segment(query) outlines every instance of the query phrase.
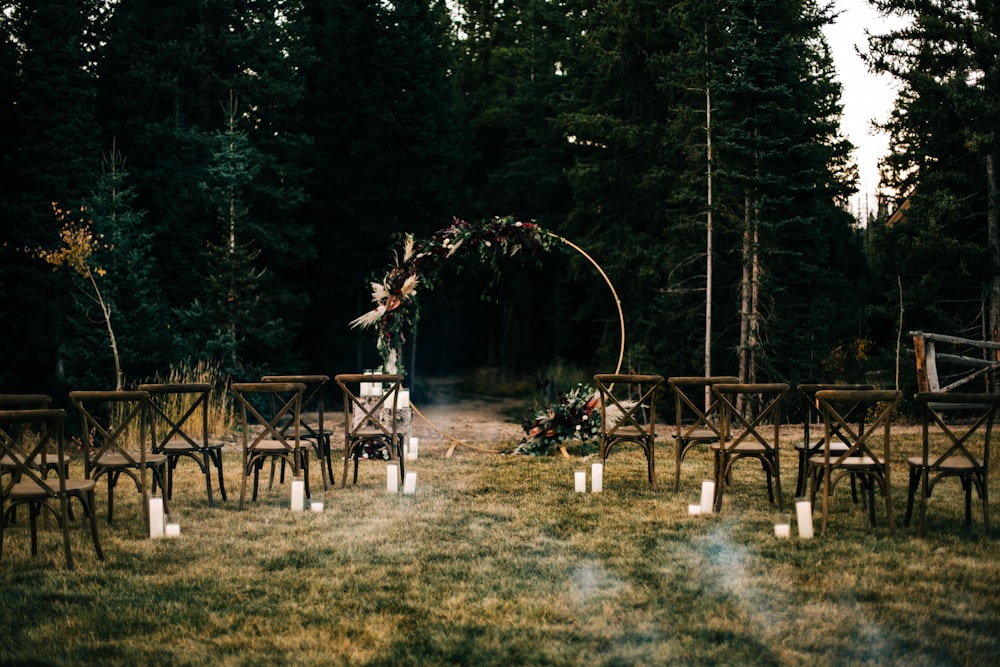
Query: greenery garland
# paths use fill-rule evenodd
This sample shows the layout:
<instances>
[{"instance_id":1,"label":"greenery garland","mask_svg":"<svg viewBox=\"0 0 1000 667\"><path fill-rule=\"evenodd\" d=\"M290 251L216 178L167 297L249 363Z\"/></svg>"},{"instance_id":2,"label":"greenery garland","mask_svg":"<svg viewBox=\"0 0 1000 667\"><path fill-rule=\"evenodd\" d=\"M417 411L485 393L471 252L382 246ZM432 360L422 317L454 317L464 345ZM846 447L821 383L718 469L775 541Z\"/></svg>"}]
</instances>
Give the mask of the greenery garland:
<instances>
[{"instance_id":1,"label":"greenery garland","mask_svg":"<svg viewBox=\"0 0 1000 667\"><path fill-rule=\"evenodd\" d=\"M460 250L478 252L481 261L488 262L497 274L499 269L498 258L515 255L522 250L550 250L557 242L557 238L533 222L516 221L511 217L498 217L480 224L474 224L455 218L451 225L437 232L428 240L416 242L411 234L406 235L401 253L394 252L394 260L382 280L371 282L373 309L350 322L351 328L377 328L377 347L387 372L399 372L402 368L400 357L407 332L413 328L418 318L417 289L421 286L431 287L442 264Z\"/></svg>"}]
</instances>

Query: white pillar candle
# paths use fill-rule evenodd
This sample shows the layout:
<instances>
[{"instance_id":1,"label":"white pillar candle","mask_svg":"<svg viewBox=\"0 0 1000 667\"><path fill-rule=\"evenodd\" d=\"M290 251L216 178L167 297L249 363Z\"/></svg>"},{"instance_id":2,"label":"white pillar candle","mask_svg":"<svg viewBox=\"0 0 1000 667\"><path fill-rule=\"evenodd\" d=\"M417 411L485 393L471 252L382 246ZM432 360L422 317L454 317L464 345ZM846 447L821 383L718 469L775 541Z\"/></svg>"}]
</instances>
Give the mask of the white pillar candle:
<instances>
[{"instance_id":1,"label":"white pillar candle","mask_svg":"<svg viewBox=\"0 0 1000 667\"><path fill-rule=\"evenodd\" d=\"M180 527L179 516L175 514L171 514L166 517L165 524L164 533L166 537L179 537L181 533Z\"/></svg>"},{"instance_id":2,"label":"white pillar candle","mask_svg":"<svg viewBox=\"0 0 1000 667\"><path fill-rule=\"evenodd\" d=\"M715 483L710 480L703 480L700 501L701 513L709 513L713 512L715 489Z\"/></svg>"},{"instance_id":3,"label":"white pillar candle","mask_svg":"<svg viewBox=\"0 0 1000 667\"><path fill-rule=\"evenodd\" d=\"M575 492L582 493L586 492L586 471L580 470L582 471L575 471L574 475L575 487Z\"/></svg>"},{"instance_id":4,"label":"white pillar candle","mask_svg":"<svg viewBox=\"0 0 1000 667\"><path fill-rule=\"evenodd\" d=\"M396 493L399 491L398 478L398 465L390 462L386 467L386 471L387 493Z\"/></svg>"},{"instance_id":5,"label":"white pillar candle","mask_svg":"<svg viewBox=\"0 0 1000 667\"><path fill-rule=\"evenodd\" d=\"M164 506L162 496L155 494L149 498L149 530L150 538L161 538L164 534Z\"/></svg>"},{"instance_id":6,"label":"white pillar candle","mask_svg":"<svg viewBox=\"0 0 1000 667\"><path fill-rule=\"evenodd\" d=\"M408 389L400 389L397 400L397 407L401 409L410 408L410 393Z\"/></svg>"},{"instance_id":7,"label":"white pillar candle","mask_svg":"<svg viewBox=\"0 0 1000 667\"><path fill-rule=\"evenodd\" d=\"M416 486L416 472L406 472L404 480L403 493L406 495L414 495Z\"/></svg>"},{"instance_id":8,"label":"white pillar candle","mask_svg":"<svg viewBox=\"0 0 1000 667\"><path fill-rule=\"evenodd\" d=\"M701 515L701 504L688 504L688 511L689 515Z\"/></svg>"},{"instance_id":9,"label":"white pillar candle","mask_svg":"<svg viewBox=\"0 0 1000 667\"><path fill-rule=\"evenodd\" d=\"M419 439L416 437L411 437L409 440L409 445L405 455L408 460L416 460L418 457Z\"/></svg>"},{"instance_id":10,"label":"white pillar candle","mask_svg":"<svg viewBox=\"0 0 1000 667\"><path fill-rule=\"evenodd\" d=\"M800 498L796 500L796 514L798 526L799 536L805 539L809 539L814 537L814 531L811 502L808 498Z\"/></svg>"},{"instance_id":11,"label":"white pillar candle","mask_svg":"<svg viewBox=\"0 0 1000 667\"><path fill-rule=\"evenodd\" d=\"M293 479L291 483L291 511L304 511L304 480L300 479Z\"/></svg>"},{"instance_id":12,"label":"white pillar candle","mask_svg":"<svg viewBox=\"0 0 1000 667\"><path fill-rule=\"evenodd\" d=\"M603 463L594 463L592 466L592 474L591 491L594 493L600 493L603 489Z\"/></svg>"}]
</instances>

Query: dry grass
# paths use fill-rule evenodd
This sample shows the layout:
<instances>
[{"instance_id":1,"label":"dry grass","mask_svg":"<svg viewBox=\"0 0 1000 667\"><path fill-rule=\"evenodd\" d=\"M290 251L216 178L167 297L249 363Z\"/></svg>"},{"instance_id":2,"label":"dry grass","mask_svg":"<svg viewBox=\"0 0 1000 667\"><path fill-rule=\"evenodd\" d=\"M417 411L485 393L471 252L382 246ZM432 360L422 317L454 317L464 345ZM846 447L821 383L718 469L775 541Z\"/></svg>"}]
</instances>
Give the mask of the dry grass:
<instances>
[{"instance_id":1,"label":"dry grass","mask_svg":"<svg viewBox=\"0 0 1000 667\"><path fill-rule=\"evenodd\" d=\"M239 489L237 455L226 455L228 502L210 510L195 465L182 461L173 506L184 515L179 540L144 540L136 494L122 483L114 527L102 523L106 562L97 561L82 529L73 532L77 571L64 570L55 530L43 532L39 557L31 558L24 522L4 535L0 663L245 665L250 664L490 665L839 664L991 664L1000 648L1000 547L983 535L981 517L966 529L956 483L935 490L925 537L904 526L905 468L893 471L898 535L890 538L881 512L874 530L841 488L826 539L776 541L760 468L749 463L736 469L735 488L719 517L689 517L686 510L712 466L706 452L693 452L682 468L682 492L671 494L672 447L666 442L657 447L661 489L654 492L644 483L645 465L638 451L615 452L607 463L604 494L574 494L571 473L582 465L580 459L503 457L460 449L452 459L442 457L448 445L421 442L416 497L386 495L384 466L364 461L358 486L329 490L324 514L289 512L287 486L277 487L241 513L235 510ZM783 460L785 501L791 501L796 466L789 447ZM915 444L912 436L900 444L900 463Z\"/></svg>"}]
</instances>

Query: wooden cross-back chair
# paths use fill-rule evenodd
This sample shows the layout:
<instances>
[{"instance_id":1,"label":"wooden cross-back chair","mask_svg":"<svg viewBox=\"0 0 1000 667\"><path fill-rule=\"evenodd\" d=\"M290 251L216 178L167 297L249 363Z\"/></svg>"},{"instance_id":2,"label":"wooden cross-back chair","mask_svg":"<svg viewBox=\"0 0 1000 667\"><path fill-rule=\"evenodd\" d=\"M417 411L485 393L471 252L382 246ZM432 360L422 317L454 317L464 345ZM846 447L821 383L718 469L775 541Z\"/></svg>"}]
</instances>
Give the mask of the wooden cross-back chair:
<instances>
[{"instance_id":1,"label":"wooden cross-back chair","mask_svg":"<svg viewBox=\"0 0 1000 667\"><path fill-rule=\"evenodd\" d=\"M396 374L337 374L334 381L342 391L345 426L344 468L341 485L346 485L349 464L353 460L354 465L353 484L357 483L359 464L363 452L371 450L386 451L389 457L398 459L399 479L405 479L402 433L398 432L398 398L403 377ZM380 385L383 390L374 396L362 395L361 388L362 383Z\"/></svg>"},{"instance_id":2,"label":"wooden cross-back chair","mask_svg":"<svg viewBox=\"0 0 1000 667\"><path fill-rule=\"evenodd\" d=\"M860 480L862 493L866 493L870 522L875 526L875 489L879 489L884 497L887 521L891 535L895 533L892 512L890 451L891 431L896 408L902 397L902 392L897 390L822 390L815 393L824 419L824 454L812 456L809 460L810 494L814 508L816 495L822 485L822 521L821 534L825 535L833 490L837 482L845 476ZM847 446L843 451L835 451L831 444L840 438ZM868 420L858 424L852 416L857 414L869 415Z\"/></svg>"},{"instance_id":3,"label":"wooden cross-back chair","mask_svg":"<svg viewBox=\"0 0 1000 667\"><path fill-rule=\"evenodd\" d=\"M720 439L710 445L714 455L714 470L715 488L714 511L720 512L725 489L732 484L732 470L735 463L742 459L756 459L765 473L769 500L773 505L776 497L779 509L783 509L780 470L780 431L783 399L789 390L789 385L782 383L717 383L712 385L712 392L718 402L721 428Z\"/></svg>"},{"instance_id":4,"label":"wooden cross-back chair","mask_svg":"<svg viewBox=\"0 0 1000 667\"><path fill-rule=\"evenodd\" d=\"M643 451L647 462L647 478L652 488L656 489L655 458L655 429L656 425L655 408L657 393L664 380L663 376L646 374L598 374L593 377L598 393L601 419L600 442L600 456L605 465L609 452L617 445L632 443L639 445Z\"/></svg>"},{"instance_id":5,"label":"wooden cross-back chair","mask_svg":"<svg viewBox=\"0 0 1000 667\"><path fill-rule=\"evenodd\" d=\"M231 390L237 400L240 417L242 452L241 487L239 510L243 508L249 477L253 474L252 502L257 500L260 472L265 462L276 461L291 467L294 476L303 475L306 498L310 498L308 446L304 446L301 437L301 402L306 388L305 384L296 382L249 382L231 384ZM291 433L286 433L282 426L291 420Z\"/></svg>"},{"instance_id":6,"label":"wooden cross-back chair","mask_svg":"<svg viewBox=\"0 0 1000 667\"><path fill-rule=\"evenodd\" d=\"M824 383L800 383L796 388L804 400L806 410L803 420L803 441L795 442L794 447L798 455L798 465L796 491L796 497L804 497L808 491L808 458L823 454L824 437L822 416L816 397L816 392L826 390L873 390L875 386L867 384ZM835 454L844 451L847 447L845 440L838 435L836 424L832 424L834 429L831 440L831 451ZM866 415L859 410L855 410L856 414L845 414L845 419L859 425L864 423ZM856 487L852 479L852 495L856 497Z\"/></svg>"},{"instance_id":7,"label":"wooden cross-back chair","mask_svg":"<svg viewBox=\"0 0 1000 667\"><path fill-rule=\"evenodd\" d=\"M152 453L152 430L150 426L150 394L145 391L72 391L68 396L80 415L87 479L97 480L103 476L107 479L108 501L108 523L113 521L114 491L122 474L133 480L141 497L143 514L147 533L149 526L149 497L158 487L165 489L167 461L167 455ZM168 502L164 499L165 509Z\"/></svg>"},{"instance_id":8,"label":"wooden cross-back chair","mask_svg":"<svg viewBox=\"0 0 1000 667\"><path fill-rule=\"evenodd\" d=\"M227 499L224 481L222 461L223 441L209 439L209 400L213 385L206 383L173 383L161 384L148 383L139 385L138 389L150 393L151 425L153 433L153 453L166 455L168 460L165 496L168 500L172 498L174 472L181 458L189 458L196 462L205 478L206 490L209 506L214 506L212 483L212 470L216 470L220 494L223 501Z\"/></svg>"},{"instance_id":9,"label":"wooden cross-back chair","mask_svg":"<svg viewBox=\"0 0 1000 667\"><path fill-rule=\"evenodd\" d=\"M740 380L734 376L682 376L668 378L668 383L674 395L675 411L673 436L675 441L675 476L673 489L675 493L679 490L681 465L689 450L698 444L710 444L719 440L720 436L719 407L718 400L711 392L711 386L720 383L736 383Z\"/></svg>"},{"instance_id":10,"label":"wooden cross-back chair","mask_svg":"<svg viewBox=\"0 0 1000 667\"><path fill-rule=\"evenodd\" d=\"M993 426L1000 401L1000 394L928 392L920 392L914 397L921 410L922 436L922 455L908 457L909 483L905 524L910 523L915 497L919 494L918 532L922 533L925 526L927 503L935 487L943 479L952 477L959 478L964 494L966 527L972 524L972 492L974 487L982 504L982 512L985 535L990 536L989 501L989 464Z\"/></svg>"},{"instance_id":11,"label":"wooden cross-back chair","mask_svg":"<svg viewBox=\"0 0 1000 667\"><path fill-rule=\"evenodd\" d=\"M14 522L16 508L27 505L29 518L32 556L38 555L38 519L44 511L54 517L60 528L67 568L73 570L74 564L70 542L71 500L78 500L89 522L96 554L100 560L105 559L100 543L95 512L95 481L87 479L77 479L69 477L65 450L64 425L66 414L62 409L0 410L0 455L7 463L10 478L0 482L0 556L2 551L5 534ZM50 479L47 474L51 470L56 471L56 479ZM50 468L53 457L56 465Z\"/></svg>"},{"instance_id":12,"label":"wooden cross-back chair","mask_svg":"<svg viewBox=\"0 0 1000 667\"><path fill-rule=\"evenodd\" d=\"M311 444L320 467L324 491L333 483L333 474L331 450L331 433L325 423L325 393L329 375L268 375L261 378L261 382L294 382L306 385L306 391L303 396L302 401L300 420L301 437ZM282 426L282 432L286 434L293 423L290 419L286 419ZM314 410L316 414L316 422L305 418L306 413Z\"/></svg>"}]
</instances>

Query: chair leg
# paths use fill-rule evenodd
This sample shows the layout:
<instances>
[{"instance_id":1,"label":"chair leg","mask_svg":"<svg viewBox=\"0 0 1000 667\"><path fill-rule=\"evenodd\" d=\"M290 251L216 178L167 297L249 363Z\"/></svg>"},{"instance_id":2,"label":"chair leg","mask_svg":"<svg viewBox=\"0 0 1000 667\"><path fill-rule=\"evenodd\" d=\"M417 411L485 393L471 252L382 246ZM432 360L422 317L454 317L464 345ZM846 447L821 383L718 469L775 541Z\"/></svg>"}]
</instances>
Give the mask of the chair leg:
<instances>
[{"instance_id":1,"label":"chair leg","mask_svg":"<svg viewBox=\"0 0 1000 667\"><path fill-rule=\"evenodd\" d=\"M227 496L224 482L222 460L222 449L217 449L212 451L210 455L217 470L217 474L218 478L220 495L223 501L227 501Z\"/></svg>"},{"instance_id":2,"label":"chair leg","mask_svg":"<svg viewBox=\"0 0 1000 667\"><path fill-rule=\"evenodd\" d=\"M966 475L962 475L960 478L965 497L965 519L966 527L971 526L971 511L972 489L971 479Z\"/></svg>"},{"instance_id":3,"label":"chair leg","mask_svg":"<svg viewBox=\"0 0 1000 667\"><path fill-rule=\"evenodd\" d=\"M81 495L81 502L83 505L85 515L90 519L92 537L98 559L103 561L105 557L100 543L97 523L96 506L96 495L94 491L89 491L85 498Z\"/></svg>"},{"instance_id":4,"label":"chair leg","mask_svg":"<svg viewBox=\"0 0 1000 667\"><path fill-rule=\"evenodd\" d=\"M681 463L682 457L682 441L678 439L675 443L676 448L675 455L675 478L673 492L677 493L679 489Z\"/></svg>"},{"instance_id":5,"label":"chair leg","mask_svg":"<svg viewBox=\"0 0 1000 667\"><path fill-rule=\"evenodd\" d=\"M921 467L911 465L909 472L907 507L904 519L904 525L910 525L916 492L919 486L922 473Z\"/></svg>"}]
</instances>

